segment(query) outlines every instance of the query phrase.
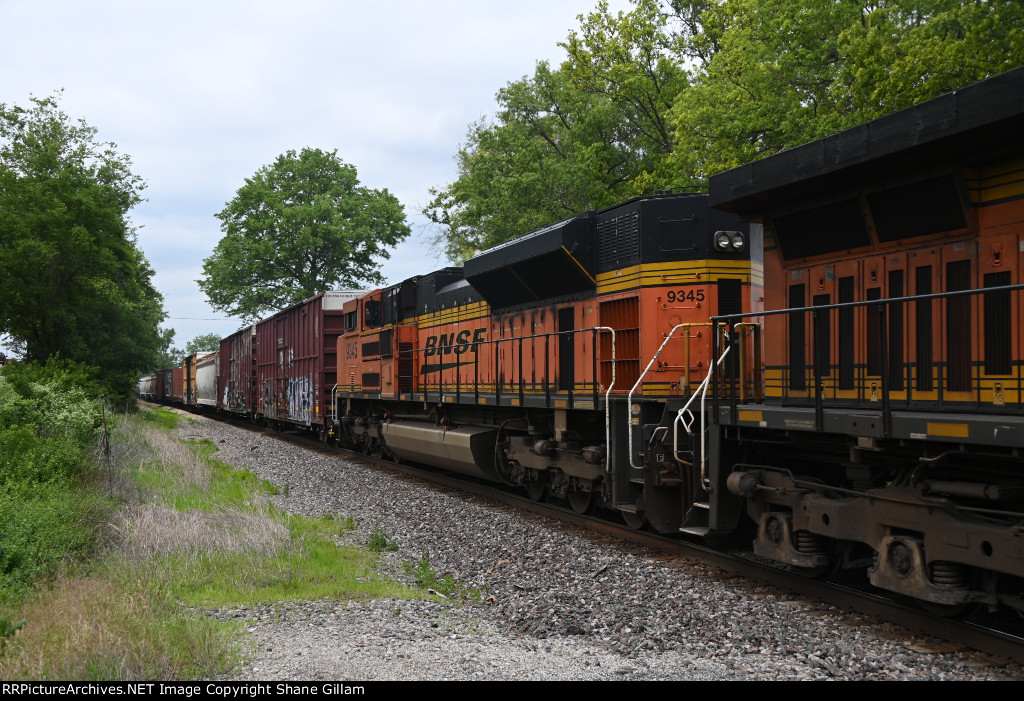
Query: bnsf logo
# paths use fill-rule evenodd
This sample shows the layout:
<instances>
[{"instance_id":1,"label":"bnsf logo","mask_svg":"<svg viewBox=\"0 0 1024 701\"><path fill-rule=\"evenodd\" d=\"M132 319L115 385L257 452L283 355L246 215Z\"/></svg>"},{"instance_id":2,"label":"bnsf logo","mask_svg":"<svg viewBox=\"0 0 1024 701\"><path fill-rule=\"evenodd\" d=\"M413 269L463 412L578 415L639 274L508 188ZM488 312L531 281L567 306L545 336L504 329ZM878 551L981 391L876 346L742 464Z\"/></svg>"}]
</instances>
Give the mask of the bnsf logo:
<instances>
[{"instance_id":1,"label":"bnsf logo","mask_svg":"<svg viewBox=\"0 0 1024 701\"><path fill-rule=\"evenodd\" d=\"M427 338L424 355L427 357L435 355L448 355L454 351L457 355L461 355L468 351L476 352L479 344L485 340L486 328L482 327L471 331L467 329L457 333L433 335ZM469 339L472 333L472 340Z\"/></svg>"}]
</instances>

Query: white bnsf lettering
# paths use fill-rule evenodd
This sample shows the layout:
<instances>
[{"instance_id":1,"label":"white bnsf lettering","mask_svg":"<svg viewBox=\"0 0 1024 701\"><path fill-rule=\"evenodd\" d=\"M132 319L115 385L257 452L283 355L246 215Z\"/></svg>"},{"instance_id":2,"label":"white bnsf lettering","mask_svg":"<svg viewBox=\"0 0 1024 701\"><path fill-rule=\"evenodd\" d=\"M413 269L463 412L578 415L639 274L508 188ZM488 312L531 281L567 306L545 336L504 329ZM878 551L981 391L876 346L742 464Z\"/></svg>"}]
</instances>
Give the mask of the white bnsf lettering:
<instances>
[{"instance_id":1,"label":"white bnsf lettering","mask_svg":"<svg viewBox=\"0 0 1024 701\"><path fill-rule=\"evenodd\" d=\"M476 353L479 344L485 340L486 328L481 327L473 330L465 329L457 333L430 335L426 341L424 355L428 357L436 355L448 355L454 352L457 355L461 355L468 351Z\"/></svg>"}]
</instances>

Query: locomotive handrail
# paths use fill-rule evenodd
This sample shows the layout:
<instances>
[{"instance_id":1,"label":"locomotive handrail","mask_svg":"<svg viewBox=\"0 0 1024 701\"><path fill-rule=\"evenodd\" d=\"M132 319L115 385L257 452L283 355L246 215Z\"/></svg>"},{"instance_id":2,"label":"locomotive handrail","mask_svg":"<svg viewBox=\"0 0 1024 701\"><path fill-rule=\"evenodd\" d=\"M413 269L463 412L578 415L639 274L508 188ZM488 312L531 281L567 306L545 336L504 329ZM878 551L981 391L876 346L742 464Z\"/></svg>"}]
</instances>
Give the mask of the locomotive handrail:
<instances>
[{"instance_id":1,"label":"locomotive handrail","mask_svg":"<svg viewBox=\"0 0 1024 701\"><path fill-rule=\"evenodd\" d=\"M518 359L519 370L518 385L518 392L521 405L525 402L525 391L523 371L523 341L543 338L547 349L549 337L577 334L590 332L594 335L593 354L595 365L594 377L591 383L594 389L595 409L598 405L600 380L596 371L596 364L598 353L596 339L598 331L609 331L612 335L612 381L611 388L615 383L617 362L615 330L610 327L600 326L549 332L504 338L481 340L469 344L484 346L493 344L495 348L495 357L494 368L498 367L498 350L501 343L515 343L519 350ZM407 355L414 358L417 354L432 350L440 354L445 351L451 351L466 343L440 343L431 347L404 349L398 351L395 356L400 357ZM430 372L440 374L437 389L439 399L443 402L445 395L445 386L443 380L444 366ZM479 400L479 354L474 354L473 362L475 371L475 398ZM454 392L457 403L461 395L461 366L456 366L456 384ZM494 382L494 389L496 401L500 399L502 384L495 373ZM549 373L545 373L544 381L546 401L550 404ZM420 392L413 392L422 395L424 403L429 401L427 383L424 381ZM571 400L575 391L574 386L571 382L567 391ZM611 390L606 393L606 404ZM548 362L546 349L545 356L546 367Z\"/></svg>"},{"instance_id":2,"label":"locomotive handrail","mask_svg":"<svg viewBox=\"0 0 1024 701\"><path fill-rule=\"evenodd\" d=\"M898 308L910 303L966 297L1024 290L1024 283L1020 284L986 287L895 297L881 297L877 299L804 306L781 309L730 314L711 317L712 321L731 322L753 317L759 318L784 315L812 314L812 320L819 319L819 312L845 309L876 308L878 315L878 330L877 349L881 359L877 375L881 381L881 390L878 397L880 403L882 436L890 436L892 429L892 410L890 393L894 391L890 384L890 369L889 326L886 319L886 310L891 307ZM823 387L819 373L819 361L813 360L810 364L812 388L808 398L813 400L815 430L824 431L824 406ZM810 355L812 359L817 357L817 335L813 332L810 337ZM712 392L715 412L718 410L719 392L714 385ZM731 403L731 417L735 420L737 407L734 399ZM717 337L715 343L715 353L718 349ZM711 381L717 385L717 376Z\"/></svg>"},{"instance_id":3,"label":"locomotive handrail","mask_svg":"<svg viewBox=\"0 0 1024 701\"><path fill-rule=\"evenodd\" d=\"M691 322L679 324L674 326L639 377L629 392L626 405L629 460L630 466L635 469L643 469L643 465L636 465L634 461L633 446L633 433L629 417L632 410L632 399L634 393L658 358L665 347L679 329L684 328L688 331L690 326L707 326L715 329L715 322ZM686 371L688 381L689 367Z\"/></svg>"},{"instance_id":4,"label":"locomotive handrail","mask_svg":"<svg viewBox=\"0 0 1024 701\"><path fill-rule=\"evenodd\" d=\"M732 348L727 345L725 350L715 363L710 367L707 375L687 402L677 413L676 418L673 422L673 457L680 465L684 462L678 457L678 424L682 422L688 434L692 437L692 433L690 429L692 422L686 423L683 416L699 394L701 398L701 479L702 486L706 490L711 486L710 481L706 473L706 456L705 441L706 429L705 424L706 418L705 401L709 382L716 373L717 367L721 365Z\"/></svg>"},{"instance_id":5,"label":"locomotive handrail","mask_svg":"<svg viewBox=\"0 0 1024 701\"><path fill-rule=\"evenodd\" d=\"M612 337L612 375L611 382L606 392L605 399L605 414L606 436L605 451L606 449L605 468L605 472L610 475L611 456L610 435L610 396L616 382L616 367L617 363L615 358L616 350L616 340L615 329L608 327L594 327L595 335L597 330L605 330L610 332ZM595 343L594 350L595 365L596 365L597 349Z\"/></svg>"},{"instance_id":6,"label":"locomotive handrail","mask_svg":"<svg viewBox=\"0 0 1024 701\"><path fill-rule=\"evenodd\" d=\"M963 296L1009 291L1024 290L1024 283L1011 285L988 287L909 296L880 298L875 300L867 300L788 308L777 310L749 312L712 316L710 322L728 323L732 321L749 317L764 317L816 310L827 310L891 304Z\"/></svg>"}]
</instances>

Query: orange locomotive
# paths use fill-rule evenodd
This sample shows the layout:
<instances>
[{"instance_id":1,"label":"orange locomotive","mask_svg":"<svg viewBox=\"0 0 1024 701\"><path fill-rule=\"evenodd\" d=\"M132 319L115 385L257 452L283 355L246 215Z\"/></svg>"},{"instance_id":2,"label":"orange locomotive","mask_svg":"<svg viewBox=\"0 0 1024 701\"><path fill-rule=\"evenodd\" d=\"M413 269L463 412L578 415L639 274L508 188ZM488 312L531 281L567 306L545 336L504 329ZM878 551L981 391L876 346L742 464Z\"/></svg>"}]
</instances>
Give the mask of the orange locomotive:
<instances>
[{"instance_id":1,"label":"orange locomotive","mask_svg":"<svg viewBox=\"0 0 1024 701\"><path fill-rule=\"evenodd\" d=\"M618 509L635 526L648 521L661 531L677 531L697 496L681 463L649 449L651 424L676 414L707 374L714 332L710 316L749 311L761 302L760 240L752 240L734 217L708 209L706 195L674 194L639 198L601 211L584 213L487 251L467 261L464 268L447 268L369 293L344 305L345 332L337 340L338 378L334 394L333 432L342 444L524 487L535 500L551 492L582 512L598 503Z\"/></svg>"},{"instance_id":2,"label":"orange locomotive","mask_svg":"<svg viewBox=\"0 0 1024 701\"><path fill-rule=\"evenodd\" d=\"M760 555L816 573L839 567L862 570L874 585L909 595L942 610L955 611L976 603L1024 609L1024 410L1021 391L1024 231L1024 71L1019 69L711 179L712 203L764 226L766 308L780 311L764 315L764 398L716 403L711 430L718 451L710 458L713 489L733 493L758 528L753 547ZM728 533L738 525L736 514L723 509L712 525ZM721 319L729 323L759 321L750 316Z\"/></svg>"}]
</instances>

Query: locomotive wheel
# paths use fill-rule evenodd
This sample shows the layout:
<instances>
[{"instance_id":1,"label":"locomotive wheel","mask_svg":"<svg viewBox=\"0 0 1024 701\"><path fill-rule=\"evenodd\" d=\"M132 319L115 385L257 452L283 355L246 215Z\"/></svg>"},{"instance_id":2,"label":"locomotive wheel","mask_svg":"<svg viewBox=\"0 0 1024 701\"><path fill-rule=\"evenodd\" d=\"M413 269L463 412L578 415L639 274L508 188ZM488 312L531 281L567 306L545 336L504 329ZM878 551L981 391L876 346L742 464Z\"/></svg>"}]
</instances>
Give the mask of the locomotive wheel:
<instances>
[{"instance_id":1,"label":"locomotive wheel","mask_svg":"<svg viewBox=\"0 0 1024 701\"><path fill-rule=\"evenodd\" d=\"M578 514L586 514L592 511L596 501L596 497L595 492L591 491L573 490L568 493L567 498L574 512Z\"/></svg>"},{"instance_id":2,"label":"locomotive wheel","mask_svg":"<svg viewBox=\"0 0 1024 701\"><path fill-rule=\"evenodd\" d=\"M647 522L645 515L642 511L630 511L620 510L620 513L626 525L633 530L639 530L643 529Z\"/></svg>"},{"instance_id":3,"label":"locomotive wheel","mask_svg":"<svg viewBox=\"0 0 1024 701\"><path fill-rule=\"evenodd\" d=\"M529 499L535 502L541 502L547 495L548 489L545 481L539 479L527 481L524 485Z\"/></svg>"},{"instance_id":4,"label":"locomotive wheel","mask_svg":"<svg viewBox=\"0 0 1024 701\"><path fill-rule=\"evenodd\" d=\"M840 563L836 560L830 559L830 561L824 565L813 567L805 567L793 566L792 569L798 574L809 579L826 579L836 572Z\"/></svg>"},{"instance_id":5,"label":"locomotive wheel","mask_svg":"<svg viewBox=\"0 0 1024 701\"><path fill-rule=\"evenodd\" d=\"M842 564L843 557L842 556L843 548L838 542L830 540L824 554L827 554L828 560L826 564L813 567L802 567L794 566L793 570L800 575L810 579L827 579L836 573Z\"/></svg>"}]
</instances>

